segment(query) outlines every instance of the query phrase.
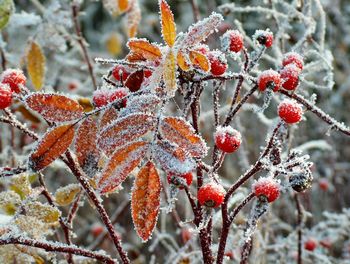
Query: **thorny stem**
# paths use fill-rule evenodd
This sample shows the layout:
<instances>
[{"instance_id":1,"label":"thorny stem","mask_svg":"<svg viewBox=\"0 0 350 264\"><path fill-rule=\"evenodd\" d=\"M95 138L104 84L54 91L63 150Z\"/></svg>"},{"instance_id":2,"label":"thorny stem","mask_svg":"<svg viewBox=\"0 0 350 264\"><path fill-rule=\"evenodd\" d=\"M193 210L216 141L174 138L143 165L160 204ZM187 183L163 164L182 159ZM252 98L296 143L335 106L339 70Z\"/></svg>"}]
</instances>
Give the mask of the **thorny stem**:
<instances>
[{"instance_id":1,"label":"thorny stem","mask_svg":"<svg viewBox=\"0 0 350 264\"><path fill-rule=\"evenodd\" d=\"M298 251L297 262L298 264L302 264L302 223L303 213L302 206L300 202L299 198L296 193L294 197L295 201L298 215L297 219L298 229Z\"/></svg>"},{"instance_id":2,"label":"thorny stem","mask_svg":"<svg viewBox=\"0 0 350 264\"><path fill-rule=\"evenodd\" d=\"M18 236L13 237L0 238L0 245L14 244L27 246L39 248L43 249L48 252L52 252L67 253L86 257L98 260L108 264L115 264L118 263L106 255L98 253L88 250L80 248L75 246L71 246L63 244L57 244L45 241L40 241L29 238Z\"/></svg>"},{"instance_id":3,"label":"thorny stem","mask_svg":"<svg viewBox=\"0 0 350 264\"><path fill-rule=\"evenodd\" d=\"M94 74L92 63L91 63L87 48L86 47L78 19L79 8L79 4L75 1L73 1L72 6L71 5L73 20L75 29L77 37L77 40L82 50L86 64L87 64L89 73L95 90L97 89L97 85L96 80Z\"/></svg>"},{"instance_id":4,"label":"thorny stem","mask_svg":"<svg viewBox=\"0 0 350 264\"><path fill-rule=\"evenodd\" d=\"M320 118L325 122L330 125L334 128L340 131L344 134L348 136L350 136L350 129L328 115L322 110L318 107L310 102L302 96L295 93L290 94L289 92L282 90L279 92L289 97L294 99L306 107L306 109L310 111L316 115Z\"/></svg>"},{"instance_id":5,"label":"thorny stem","mask_svg":"<svg viewBox=\"0 0 350 264\"><path fill-rule=\"evenodd\" d=\"M83 172L80 170L79 166L74 159L70 151L68 150L65 155L67 159L67 165L75 176L96 208L111 237L123 263L125 264L129 264L130 262L125 251L124 250L121 245L120 238L119 238L115 229L105 209L101 203L99 199L87 180L84 176Z\"/></svg>"},{"instance_id":6,"label":"thorny stem","mask_svg":"<svg viewBox=\"0 0 350 264\"><path fill-rule=\"evenodd\" d=\"M262 160L270 151L274 145L274 141L283 122L279 122L273 131L267 144L264 150L257 161L254 166L250 169L232 185L226 193L224 201L221 208L222 212L222 226L217 257L217 264L221 264L223 261L223 257L226 245L229 229L232 222L234 218L238 213L254 196L254 194L248 195L246 199L229 215L228 210L228 202L232 194L250 178L262 169Z\"/></svg>"}]
</instances>

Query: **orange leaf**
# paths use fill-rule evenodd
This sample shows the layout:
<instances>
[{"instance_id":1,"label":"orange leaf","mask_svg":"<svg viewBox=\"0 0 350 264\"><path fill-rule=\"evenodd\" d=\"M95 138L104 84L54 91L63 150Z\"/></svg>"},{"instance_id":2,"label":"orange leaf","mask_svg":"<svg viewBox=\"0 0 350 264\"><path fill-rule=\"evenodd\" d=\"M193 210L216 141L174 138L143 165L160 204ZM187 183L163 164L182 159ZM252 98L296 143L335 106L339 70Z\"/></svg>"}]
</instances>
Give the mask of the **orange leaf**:
<instances>
[{"instance_id":1,"label":"orange leaf","mask_svg":"<svg viewBox=\"0 0 350 264\"><path fill-rule=\"evenodd\" d=\"M176 144L181 148L188 152L192 157L204 157L207 153L207 149L206 145L204 141L200 136L196 134L193 128L185 119L178 117L165 117L161 122L161 132L164 138Z\"/></svg>"},{"instance_id":2,"label":"orange leaf","mask_svg":"<svg viewBox=\"0 0 350 264\"><path fill-rule=\"evenodd\" d=\"M169 96L173 96L176 90L177 90L176 73L176 63L174 54L171 49L169 52L166 57L165 59L163 71L163 77L165 85L166 90Z\"/></svg>"},{"instance_id":3,"label":"orange leaf","mask_svg":"<svg viewBox=\"0 0 350 264\"><path fill-rule=\"evenodd\" d=\"M118 5L120 13L121 12L125 12L128 8L129 4L129 0L118 0Z\"/></svg>"},{"instance_id":4,"label":"orange leaf","mask_svg":"<svg viewBox=\"0 0 350 264\"><path fill-rule=\"evenodd\" d=\"M160 0L161 23L162 27L162 32L163 38L166 43L170 48L174 45L176 37L176 25L174 21L174 16L169 6L165 0Z\"/></svg>"},{"instance_id":5,"label":"orange leaf","mask_svg":"<svg viewBox=\"0 0 350 264\"><path fill-rule=\"evenodd\" d=\"M129 38L132 38L136 36L139 24L141 20L141 11L139 5L138 0L135 0L130 3L130 7L127 13L127 21L126 25L127 29L127 34Z\"/></svg>"},{"instance_id":6,"label":"orange leaf","mask_svg":"<svg viewBox=\"0 0 350 264\"><path fill-rule=\"evenodd\" d=\"M125 58L127 61L132 62L136 62L145 61L146 59L142 54L130 52Z\"/></svg>"},{"instance_id":7,"label":"orange leaf","mask_svg":"<svg viewBox=\"0 0 350 264\"><path fill-rule=\"evenodd\" d=\"M189 30L186 34L182 44L181 47L184 48L190 48L199 43L207 39L208 36L214 32L221 23L223 19L222 15L215 13L214 13L207 18L203 20L198 22L189 28Z\"/></svg>"},{"instance_id":8,"label":"orange leaf","mask_svg":"<svg viewBox=\"0 0 350 264\"><path fill-rule=\"evenodd\" d=\"M187 60L187 59L183 53L179 51L177 54L177 61L178 65L183 71L187 71L190 70L190 66Z\"/></svg>"},{"instance_id":9,"label":"orange leaf","mask_svg":"<svg viewBox=\"0 0 350 264\"><path fill-rule=\"evenodd\" d=\"M111 107L104 111L104 112L102 116L100 121L100 125L99 130L101 131L107 126L111 123L118 118L118 113L114 107Z\"/></svg>"},{"instance_id":10,"label":"orange leaf","mask_svg":"<svg viewBox=\"0 0 350 264\"><path fill-rule=\"evenodd\" d=\"M64 125L56 127L46 133L43 137L39 142L37 147L34 151L29 158L29 165L32 170L38 171L44 168L50 164L62 154L67 150L73 140L75 132L73 125L69 124L70 125Z\"/></svg>"},{"instance_id":11,"label":"orange leaf","mask_svg":"<svg viewBox=\"0 0 350 264\"><path fill-rule=\"evenodd\" d=\"M96 141L97 137L97 126L96 122L90 117L83 121L78 130L77 136L75 144L76 155L78 160L78 162L81 167L86 174L91 177L95 175L98 167L98 163L100 156Z\"/></svg>"},{"instance_id":12,"label":"orange leaf","mask_svg":"<svg viewBox=\"0 0 350 264\"><path fill-rule=\"evenodd\" d=\"M131 52L135 53L140 54L145 58L149 60L154 60L159 59L162 55L161 50L156 45L152 44L146 40L144 39L131 39L127 44Z\"/></svg>"},{"instance_id":13,"label":"orange leaf","mask_svg":"<svg viewBox=\"0 0 350 264\"><path fill-rule=\"evenodd\" d=\"M98 139L98 144L101 149L105 151L107 155L111 155L114 152L115 148L120 147L125 144L140 137L145 134L149 131L155 129L156 125L156 119L153 115L141 114L137 114L133 114L120 118L113 122L104 129L102 130Z\"/></svg>"},{"instance_id":14,"label":"orange leaf","mask_svg":"<svg viewBox=\"0 0 350 264\"><path fill-rule=\"evenodd\" d=\"M133 188L131 202L132 214L132 218L137 232L139 236L143 241L147 241L150 237L153 230L157 222L157 218L159 213L160 203L161 182L160 181L159 175L153 163L149 161L146 165L142 167L135 180Z\"/></svg>"},{"instance_id":15,"label":"orange leaf","mask_svg":"<svg viewBox=\"0 0 350 264\"><path fill-rule=\"evenodd\" d=\"M149 145L145 142L139 141L138 142L134 142L115 150L113 155L108 162L98 181L97 186L101 193L106 193L112 191L119 186L139 163L146 153Z\"/></svg>"},{"instance_id":16,"label":"orange leaf","mask_svg":"<svg viewBox=\"0 0 350 264\"><path fill-rule=\"evenodd\" d=\"M195 51L190 51L189 56L191 61L194 66L197 66L203 70L203 71L208 72L210 68L210 64L208 58L203 54L199 52Z\"/></svg>"},{"instance_id":17,"label":"orange leaf","mask_svg":"<svg viewBox=\"0 0 350 264\"><path fill-rule=\"evenodd\" d=\"M178 174L184 174L191 171L195 168L195 164L193 158L189 157L188 153L181 148L174 144L166 140L161 140L163 141L158 141L156 146L154 146L153 153L155 160L157 160L164 171L173 173Z\"/></svg>"},{"instance_id":18,"label":"orange leaf","mask_svg":"<svg viewBox=\"0 0 350 264\"><path fill-rule=\"evenodd\" d=\"M53 122L62 122L74 120L79 118L83 116L84 111L82 106L78 102L63 95L55 94L49 94L35 93L30 95L25 99L28 106L39 113L47 120Z\"/></svg>"}]
</instances>

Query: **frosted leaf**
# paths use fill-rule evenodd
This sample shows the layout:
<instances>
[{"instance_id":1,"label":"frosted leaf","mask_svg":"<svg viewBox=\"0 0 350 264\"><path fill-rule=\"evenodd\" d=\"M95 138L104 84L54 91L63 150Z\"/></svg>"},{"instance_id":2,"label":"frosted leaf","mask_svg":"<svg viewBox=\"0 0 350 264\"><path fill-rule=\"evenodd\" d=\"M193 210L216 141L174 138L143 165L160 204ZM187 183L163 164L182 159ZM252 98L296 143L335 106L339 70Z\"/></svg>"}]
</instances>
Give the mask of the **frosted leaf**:
<instances>
[{"instance_id":1,"label":"frosted leaf","mask_svg":"<svg viewBox=\"0 0 350 264\"><path fill-rule=\"evenodd\" d=\"M223 20L222 14L218 14L214 12L207 18L198 22L190 27L184 38L182 42L178 43L179 48L189 48L196 44L198 44L206 39L209 35L213 33L216 28L220 25Z\"/></svg>"},{"instance_id":2,"label":"frosted leaf","mask_svg":"<svg viewBox=\"0 0 350 264\"><path fill-rule=\"evenodd\" d=\"M123 117L131 114L138 113L152 114L155 113L161 101L159 97L153 94L143 94L143 95L131 97L128 101L127 106L120 111L119 117Z\"/></svg>"},{"instance_id":3,"label":"frosted leaf","mask_svg":"<svg viewBox=\"0 0 350 264\"><path fill-rule=\"evenodd\" d=\"M195 168L195 164L194 160L190 158L188 154L180 148L166 140L158 142L153 148L153 154L156 160L165 171L177 174L184 174L190 172Z\"/></svg>"}]
</instances>

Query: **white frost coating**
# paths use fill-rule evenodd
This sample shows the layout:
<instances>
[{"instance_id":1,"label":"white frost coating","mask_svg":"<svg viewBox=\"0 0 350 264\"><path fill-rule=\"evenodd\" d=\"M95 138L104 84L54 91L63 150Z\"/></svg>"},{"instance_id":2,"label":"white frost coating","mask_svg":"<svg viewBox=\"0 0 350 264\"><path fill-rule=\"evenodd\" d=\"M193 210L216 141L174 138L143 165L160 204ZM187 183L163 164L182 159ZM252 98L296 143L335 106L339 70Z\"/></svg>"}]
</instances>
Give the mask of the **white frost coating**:
<instances>
[{"instance_id":1,"label":"white frost coating","mask_svg":"<svg viewBox=\"0 0 350 264\"><path fill-rule=\"evenodd\" d=\"M155 113L158 106L161 101L159 97L153 94L143 94L143 95L131 97L132 98L128 99L126 108L124 108L120 111L119 118L124 117L130 114L137 113L146 113L151 114Z\"/></svg>"},{"instance_id":2,"label":"white frost coating","mask_svg":"<svg viewBox=\"0 0 350 264\"><path fill-rule=\"evenodd\" d=\"M26 13L25 11L21 11L21 13L16 13L10 16L9 26L11 27L11 30L16 30L14 29L19 28L29 26L33 26L38 25L42 21L41 17L32 13Z\"/></svg>"},{"instance_id":3,"label":"white frost coating","mask_svg":"<svg viewBox=\"0 0 350 264\"><path fill-rule=\"evenodd\" d=\"M225 135L227 134L231 136L234 136L235 140L239 142L240 145L242 141L241 133L235 129L230 126L218 126L214 135L215 138L219 138L221 141L221 143L224 143L226 138Z\"/></svg>"},{"instance_id":4,"label":"white frost coating","mask_svg":"<svg viewBox=\"0 0 350 264\"><path fill-rule=\"evenodd\" d=\"M202 20L191 26L185 36L183 41L176 44L180 47L183 48L189 48L196 44L197 44L203 41L220 25L223 20L223 19L222 15L214 12L209 17Z\"/></svg>"}]
</instances>

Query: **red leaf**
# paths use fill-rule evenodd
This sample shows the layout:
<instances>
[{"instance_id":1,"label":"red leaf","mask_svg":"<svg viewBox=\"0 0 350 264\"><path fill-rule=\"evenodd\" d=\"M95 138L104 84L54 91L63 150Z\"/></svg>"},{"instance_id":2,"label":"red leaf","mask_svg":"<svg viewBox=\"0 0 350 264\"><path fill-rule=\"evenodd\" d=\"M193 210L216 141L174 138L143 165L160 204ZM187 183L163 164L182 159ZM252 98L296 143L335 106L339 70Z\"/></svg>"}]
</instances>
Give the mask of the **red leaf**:
<instances>
[{"instance_id":1,"label":"red leaf","mask_svg":"<svg viewBox=\"0 0 350 264\"><path fill-rule=\"evenodd\" d=\"M111 107L104 111L104 112L101 118L99 126L99 130L101 131L111 123L118 118L118 113L114 107Z\"/></svg>"},{"instance_id":2,"label":"red leaf","mask_svg":"<svg viewBox=\"0 0 350 264\"><path fill-rule=\"evenodd\" d=\"M177 117L165 117L161 122L161 127L160 125L161 132L164 138L176 144L180 147L186 151L193 157L204 157L207 153L207 148L204 140L200 136L196 134L193 128L185 119Z\"/></svg>"},{"instance_id":3,"label":"red leaf","mask_svg":"<svg viewBox=\"0 0 350 264\"><path fill-rule=\"evenodd\" d=\"M134 142L115 150L114 154L109 160L104 170L98 180L97 187L102 194L107 193L112 191L120 185L127 177L131 172L140 162L146 153L149 145L145 142L139 141L138 142Z\"/></svg>"},{"instance_id":4,"label":"red leaf","mask_svg":"<svg viewBox=\"0 0 350 264\"><path fill-rule=\"evenodd\" d=\"M100 156L96 141L97 137L97 131L98 129L95 121L90 117L85 119L83 123L79 127L75 144L76 155L78 160L79 164L83 170L88 176L93 177L97 171L98 167L97 167Z\"/></svg>"},{"instance_id":5,"label":"red leaf","mask_svg":"<svg viewBox=\"0 0 350 264\"><path fill-rule=\"evenodd\" d=\"M114 152L115 148L123 146L127 143L139 138L151 130L154 130L156 126L156 119L154 116L146 114L132 114L125 117L118 119L110 124L106 128L102 130L98 139L98 143L99 147L109 155Z\"/></svg>"},{"instance_id":6,"label":"red leaf","mask_svg":"<svg viewBox=\"0 0 350 264\"><path fill-rule=\"evenodd\" d=\"M142 70L138 70L130 74L124 84L131 92L135 92L139 90L143 81L144 77L144 71Z\"/></svg>"},{"instance_id":7,"label":"red leaf","mask_svg":"<svg viewBox=\"0 0 350 264\"><path fill-rule=\"evenodd\" d=\"M84 110L83 108L78 102L63 95L55 94L48 94L36 93L30 95L26 98L26 102L29 107L34 110L41 114L46 120L53 122L60 122L71 121L82 117Z\"/></svg>"},{"instance_id":8,"label":"red leaf","mask_svg":"<svg viewBox=\"0 0 350 264\"><path fill-rule=\"evenodd\" d=\"M139 236L143 241L147 241L150 237L153 230L157 222L157 218L159 213L160 201L161 184L157 170L152 162L148 162L140 171L137 176L135 180L132 195L131 202L132 212L132 216L135 228Z\"/></svg>"},{"instance_id":9,"label":"red leaf","mask_svg":"<svg viewBox=\"0 0 350 264\"><path fill-rule=\"evenodd\" d=\"M73 125L61 125L63 126L56 127L46 133L43 137L39 142L37 147L34 152L30 155L29 160L29 165L32 170L38 171L44 168L50 164L62 154L67 150L73 140L75 132Z\"/></svg>"}]
</instances>

